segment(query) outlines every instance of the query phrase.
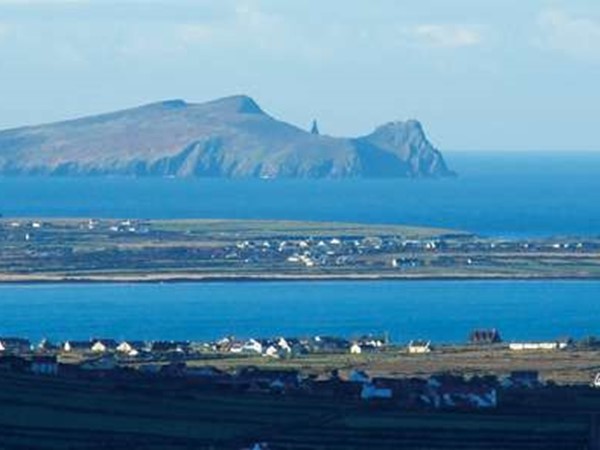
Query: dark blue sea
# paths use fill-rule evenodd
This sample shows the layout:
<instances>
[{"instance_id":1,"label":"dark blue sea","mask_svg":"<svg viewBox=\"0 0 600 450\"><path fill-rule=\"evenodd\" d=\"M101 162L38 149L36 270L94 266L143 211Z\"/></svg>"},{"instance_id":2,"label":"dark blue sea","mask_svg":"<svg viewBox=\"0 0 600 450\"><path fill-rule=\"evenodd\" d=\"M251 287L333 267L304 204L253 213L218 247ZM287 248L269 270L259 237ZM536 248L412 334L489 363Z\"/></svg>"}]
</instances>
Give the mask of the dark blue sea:
<instances>
[{"instance_id":1,"label":"dark blue sea","mask_svg":"<svg viewBox=\"0 0 600 450\"><path fill-rule=\"evenodd\" d=\"M394 342L402 342L416 338L432 339L437 342L463 342L474 327L498 328L506 340L529 339L553 339L566 336L581 337L600 334L600 281L444 281L390 281L370 282L283 282L97 285L0 285L0 335L15 334L36 339L47 337L54 339L105 337L137 339L214 339L228 335L247 337L330 335L356 337L366 333L388 333Z\"/></svg>"},{"instance_id":2,"label":"dark blue sea","mask_svg":"<svg viewBox=\"0 0 600 450\"><path fill-rule=\"evenodd\" d=\"M256 218L412 224L454 228L486 235L600 235L600 153L456 153L447 154L448 163L460 175L454 179L432 180L258 180L119 178L0 178L0 214L7 216L46 216L144 218Z\"/></svg>"},{"instance_id":3,"label":"dark blue sea","mask_svg":"<svg viewBox=\"0 0 600 450\"><path fill-rule=\"evenodd\" d=\"M36 339L44 336L57 339L103 336L151 339L213 339L224 335L251 336L333 334L351 337L359 334L388 332L397 342L417 337L449 342L461 342L473 327L498 327L507 339L550 339L559 336L600 335L600 281L488 281L484 282L412 281L408 282L328 282L105 285L0 285L0 335L21 335ZM460 174L457 178L438 180L248 180L121 178L0 178L0 213L7 217L233 218L284 219L410 224L454 228L482 234L508 237L564 235L600 236L600 153L447 153L448 164Z\"/></svg>"}]
</instances>

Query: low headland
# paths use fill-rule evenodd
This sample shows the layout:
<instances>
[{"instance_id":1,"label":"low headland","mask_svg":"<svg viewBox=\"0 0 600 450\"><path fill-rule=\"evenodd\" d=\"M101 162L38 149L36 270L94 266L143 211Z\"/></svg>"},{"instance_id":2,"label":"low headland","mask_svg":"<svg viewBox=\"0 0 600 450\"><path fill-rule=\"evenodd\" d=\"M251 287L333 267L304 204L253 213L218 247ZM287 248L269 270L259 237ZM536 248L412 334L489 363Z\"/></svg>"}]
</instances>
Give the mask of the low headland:
<instances>
[{"instance_id":1,"label":"low headland","mask_svg":"<svg viewBox=\"0 0 600 450\"><path fill-rule=\"evenodd\" d=\"M263 220L214 220L202 219L176 220L21 218L0 218L0 283L65 282L134 282L338 280L507 279L600 279L600 237L495 238L477 236L464 231L411 226Z\"/></svg>"}]
</instances>

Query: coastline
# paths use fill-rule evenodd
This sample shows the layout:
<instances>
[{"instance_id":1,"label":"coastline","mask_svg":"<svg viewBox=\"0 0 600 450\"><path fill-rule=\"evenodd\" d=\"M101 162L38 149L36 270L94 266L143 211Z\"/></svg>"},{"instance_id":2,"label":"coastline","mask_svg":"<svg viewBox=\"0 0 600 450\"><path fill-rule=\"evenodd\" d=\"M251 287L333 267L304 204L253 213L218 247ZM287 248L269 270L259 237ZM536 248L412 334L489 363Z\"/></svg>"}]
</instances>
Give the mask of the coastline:
<instances>
[{"instance_id":1,"label":"coastline","mask_svg":"<svg viewBox=\"0 0 600 450\"><path fill-rule=\"evenodd\" d=\"M496 281L502 280L525 281L563 281L574 280L583 281L587 280L592 281L600 280L600 276L595 276L588 274L577 275L571 274L542 275L530 274L501 274L497 273L432 275L426 274L322 274L315 275L275 274L238 274L234 275L220 274L156 274L124 275L120 274L112 275L24 275L0 274L0 285L29 284L92 284L96 283L109 284L155 284L167 283L171 284L184 283L221 283L225 282L240 283L267 282L318 282L323 281L336 282L353 281L357 282L388 281L408 282L413 281Z\"/></svg>"}]
</instances>

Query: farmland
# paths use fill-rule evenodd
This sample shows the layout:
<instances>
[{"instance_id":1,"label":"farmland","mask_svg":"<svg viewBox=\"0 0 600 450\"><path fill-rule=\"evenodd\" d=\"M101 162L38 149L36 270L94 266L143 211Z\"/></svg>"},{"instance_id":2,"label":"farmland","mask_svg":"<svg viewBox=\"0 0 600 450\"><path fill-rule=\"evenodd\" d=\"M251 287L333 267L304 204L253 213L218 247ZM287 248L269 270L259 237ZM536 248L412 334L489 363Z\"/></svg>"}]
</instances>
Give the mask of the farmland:
<instances>
[{"instance_id":1,"label":"farmland","mask_svg":"<svg viewBox=\"0 0 600 450\"><path fill-rule=\"evenodd\" d=\"M288 359L277 359L246 355L230 356L226 358L204 359L197 362L190 361L191 365L197 364L202 365L209 363L224 370L234 370L242 366L254 365L268 369L290 369L325 375L336 368L346 374L354 369L363 370L373 376L396 377L427 377L437 373L454 373L466 376L483 376L490 375L502 377L513 371L536 370L543 380L562 385L589 385L596 373L600 372L600 349L578 349L574 348L564 351L533 351L517 352L509 350L503 345L487 348L478 346L460 345L440 346L429 354L419 355L410 355L402 348L391 348L386 351L356 355L344 354L314 354Z\"/></svg>"}]
</instances>

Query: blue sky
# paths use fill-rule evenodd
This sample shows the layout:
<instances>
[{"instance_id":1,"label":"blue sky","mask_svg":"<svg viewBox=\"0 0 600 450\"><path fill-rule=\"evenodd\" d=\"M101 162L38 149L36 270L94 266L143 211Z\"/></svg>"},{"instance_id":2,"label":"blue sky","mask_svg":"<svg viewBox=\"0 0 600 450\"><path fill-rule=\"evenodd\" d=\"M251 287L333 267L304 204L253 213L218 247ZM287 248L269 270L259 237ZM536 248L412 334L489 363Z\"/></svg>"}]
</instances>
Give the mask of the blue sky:
<instances>
[{"instance_id":1,"label":"blue sky","mask_svg":"<svg viewBox=\"0 0 600 450\"><path fill-rule=\"evenodd\" d=\"M71 118L171 98L199 102L240 92L253 96L267 112L302 127L308 127L315 116L322 132L334 135L362 135L381 123L414 117L422 121L433 143L443 150L600 150L600 1L596 0L296 0L0 0L0 128Z\"/></svg>"}]
</instances>

